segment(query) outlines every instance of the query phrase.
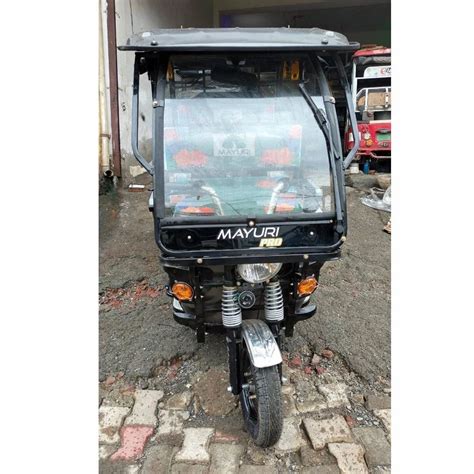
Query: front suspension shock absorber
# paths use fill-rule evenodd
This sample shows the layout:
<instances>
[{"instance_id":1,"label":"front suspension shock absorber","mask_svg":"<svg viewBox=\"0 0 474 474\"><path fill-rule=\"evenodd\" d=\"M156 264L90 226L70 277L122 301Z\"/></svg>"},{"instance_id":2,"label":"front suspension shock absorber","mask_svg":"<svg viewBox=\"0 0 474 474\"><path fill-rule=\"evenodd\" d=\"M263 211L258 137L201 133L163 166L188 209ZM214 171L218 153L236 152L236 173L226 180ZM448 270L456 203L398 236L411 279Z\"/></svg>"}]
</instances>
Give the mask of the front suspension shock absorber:
<instances>
[{"instance_id":1,"label":"front suspension shock absorber","mask_svg":"<svg viewBox=\"0 0 474 474\"><path fill-rule=\"evenodd\" d=\"M222 295L222 318L224 327L229 328L233 328L240 327L242 322L242 315L240 306L238 302L238 292L236 286L223 286Z\"/></svg>"},{"instance_id":2,"label":"front suspension shock absorber","mask_svg":"<svg viewBox=\"0 0 474 474\"><path fill-rule=\"evenodd\" d=\"M241 374L241 335L242 315L240 306L238 303L238 292L236 286L224 285L222 291L222 318L223 324L227 331L227 340L229 364L229 377L231 390L234 395L238 395L241 390L242 379Z\"/></svg>"},{"instance_id":3,"label":"front suspension shock absorber","mask_svg":"<svg viewBox=\"0 0 474 474\"><path fill-rule=\"evenodd\" d=\"M265 319L269 322L281 322L284 318L284 309L283 296L281 288L279 281L272 281L266 285L265 290Z\"/></svg>"}]
</instances>

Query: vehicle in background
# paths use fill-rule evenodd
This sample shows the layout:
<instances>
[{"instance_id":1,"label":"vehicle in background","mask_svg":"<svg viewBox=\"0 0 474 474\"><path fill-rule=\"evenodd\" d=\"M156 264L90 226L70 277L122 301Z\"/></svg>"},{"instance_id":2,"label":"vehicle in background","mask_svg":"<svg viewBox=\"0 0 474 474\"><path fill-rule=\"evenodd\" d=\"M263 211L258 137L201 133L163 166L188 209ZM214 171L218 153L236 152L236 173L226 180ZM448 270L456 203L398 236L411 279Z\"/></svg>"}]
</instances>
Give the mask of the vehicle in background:
<instances>
[{"instance_id":1,"label":"vehicle in background","mask_svg":"<svg viewBox=\"0 0 474 474\"><path fill-rule=\"evenodd\" d=\"M391 49L379 46L375 46L358 50L352 57L352 91L354 107L357 117L360 146L356 156L363 170L367 173L371 163L376 170L382 165L390 165L391 153ZM348 125L345 134L345 146L346 152L354 147L354 136L353 131Z\"/></svg>"}]
</instances>

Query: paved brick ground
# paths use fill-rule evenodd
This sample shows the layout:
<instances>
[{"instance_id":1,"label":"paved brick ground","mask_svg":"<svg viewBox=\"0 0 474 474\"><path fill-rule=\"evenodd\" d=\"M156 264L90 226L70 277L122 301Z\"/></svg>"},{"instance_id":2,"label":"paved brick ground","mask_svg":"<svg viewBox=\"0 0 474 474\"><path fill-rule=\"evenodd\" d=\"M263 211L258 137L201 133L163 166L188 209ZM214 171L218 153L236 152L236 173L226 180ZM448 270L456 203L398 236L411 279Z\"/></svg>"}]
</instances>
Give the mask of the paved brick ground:
<instances>
[{"instance_id":1,"label":"paved brick ground","mask_svg":"<svg viewBox=\"0 0 474 474\"><path fill-rule=\"evenodd\" d=\"M188 387L180 392L167 395L161 390L134 390L132 406L113 406L110 399L103 400L99 412L99 451L100 473L138 473L143 474L166 473L208 473L212 474L290 472L329 474L373 474L390 472L390 395L356 394L331 371L316 379L309 377L303 366L298 369L284 369L291 381L282 387L286 401L283 433L278 443L273 448L263 449L256 447L241 427L233 431L226 428L225 421L229 415L210 417L204 413L198 420L195 414L197 392ZM230 399L228 411L235 410L235 402ZM206 403L213 403L206 392ZM356 416L364 410L365 416Z\"/></svg>"}]
</instances>

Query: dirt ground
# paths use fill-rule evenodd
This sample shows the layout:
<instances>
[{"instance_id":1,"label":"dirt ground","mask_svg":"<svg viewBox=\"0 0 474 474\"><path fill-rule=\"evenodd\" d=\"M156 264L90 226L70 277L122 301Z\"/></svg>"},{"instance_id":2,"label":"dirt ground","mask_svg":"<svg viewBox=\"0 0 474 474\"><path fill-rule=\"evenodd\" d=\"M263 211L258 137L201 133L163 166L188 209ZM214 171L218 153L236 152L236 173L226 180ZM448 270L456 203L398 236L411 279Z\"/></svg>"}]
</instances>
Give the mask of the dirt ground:
<instances>
[{"instance_id":1,"label":"dirt ground","mask_svg":"<svg viewBox=\"0 0 474 474\"><path fill-rule=\"evenodd\" d=\"M206 370L217 365L226 365L226 347L222 336L209 336L206 345L196 343L193 331L174 322L171 313L170 299L165 294L166 275L159 266L159 251L154 241L152 216L147 207L149 191L130 193L125 189L117 189L111 193L100 196L99 343L100 347L99 375L100 381L118 374L125 381L141 388L153 387L159 380L164 367L173 367L179 358L180 363L169 383L178 385L189 379L189 372ZM333 350L346 369L356 374L362 384L390 384L390 236L382 231L390 215L361 205L360 198L366 191L366 183L347 188L348 194L349 231L341 261L327 263L322 269L319 288L316 293L315 298L319 306L315 317L296 326L294 338L287 340L288 353L310 357L325 348ZM149 179L142 176L136 181L149 185Z\"/></svg>"}]
</instances>

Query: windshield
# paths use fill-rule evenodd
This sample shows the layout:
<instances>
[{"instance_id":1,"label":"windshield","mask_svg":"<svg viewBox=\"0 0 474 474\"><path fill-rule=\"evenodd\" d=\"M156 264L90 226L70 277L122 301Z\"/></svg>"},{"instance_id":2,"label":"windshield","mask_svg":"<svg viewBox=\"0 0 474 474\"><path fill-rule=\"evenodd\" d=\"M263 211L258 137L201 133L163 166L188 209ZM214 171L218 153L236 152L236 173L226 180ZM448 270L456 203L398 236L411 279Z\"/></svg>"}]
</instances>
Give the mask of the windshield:
<instances>
[{"instance_id":1,"label":"windshield","mask_svg":"<svg viewBox=\"0 0 474 474\"><path fill-rule=\"evenodd\" d=\"M253 216L282 213L287 214L332 212L334 208L333 189L325 138L298 87L302 81L316 105L325 113L322 99L311 62L307 56L270 54L263 56L249 55L172 56L168 67L164 122L165 190L166 216Z\"/></svg>"}]
</instances>

